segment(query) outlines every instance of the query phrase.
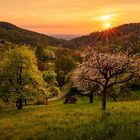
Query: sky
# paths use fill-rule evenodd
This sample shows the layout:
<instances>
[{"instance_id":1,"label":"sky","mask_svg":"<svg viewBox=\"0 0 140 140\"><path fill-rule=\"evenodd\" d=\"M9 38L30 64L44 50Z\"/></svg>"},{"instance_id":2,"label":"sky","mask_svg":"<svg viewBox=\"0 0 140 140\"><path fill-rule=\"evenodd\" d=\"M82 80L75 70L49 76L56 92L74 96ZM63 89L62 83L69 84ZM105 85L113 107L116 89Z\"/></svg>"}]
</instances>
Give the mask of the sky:
<instances>
[{"instance_id":1,"label":"sky","mask_svg":"<svg viewBox=\"0 0 140 140\"><path fill-rule=\"evenodd\" d=\"M127 23L140 22L140 0L0 0L0 20L9 22L26 29L46 34L88 34L94 31L98 31L103 30L106 28L112 27Z\"/></svg>"}]
</instances>

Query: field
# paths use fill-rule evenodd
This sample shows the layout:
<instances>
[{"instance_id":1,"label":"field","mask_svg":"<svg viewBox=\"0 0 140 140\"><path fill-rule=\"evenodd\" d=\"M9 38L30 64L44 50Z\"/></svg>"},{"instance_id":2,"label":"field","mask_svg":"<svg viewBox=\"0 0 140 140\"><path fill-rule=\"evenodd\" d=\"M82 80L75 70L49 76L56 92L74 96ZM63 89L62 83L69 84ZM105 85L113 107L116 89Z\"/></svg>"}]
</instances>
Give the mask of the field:
<instances>
[{"instance_id":1,"label":"field","mask_svg":"<svg viewBox=\"0 0 140 140\"><path fill-rule=\"evenodd\" d=\"M88 104L88 98L84 97L81 97L76 104L70 104L64 105L63 100L53 101L46 105L34 106L30 105L26 106L23 110L18 111L15 107L1 110L0 115L0 140L26 140L24 139L30 140L34 139L54 140L112 140L110 139L117 140L136 140L140 139L140 131L139 133L140 125L140 111L139 113L140 105L140 100L131 100L114 102L110 101L107 102L107 111L102 113L101 108L101 104L100 100L97 96L93 104Z\"/></svg>"},{"instance_id":2,"label":"field","mask_svg":"<svg viewBox=\"0 0 140 140\"><path fill-rule=\"evenodd\" d=\"M56 51L58 48L59 47L51 46L47 46L48 51L49 50ZM60 46L59 48L61 48Z\"/></svg>"}]
</instances>

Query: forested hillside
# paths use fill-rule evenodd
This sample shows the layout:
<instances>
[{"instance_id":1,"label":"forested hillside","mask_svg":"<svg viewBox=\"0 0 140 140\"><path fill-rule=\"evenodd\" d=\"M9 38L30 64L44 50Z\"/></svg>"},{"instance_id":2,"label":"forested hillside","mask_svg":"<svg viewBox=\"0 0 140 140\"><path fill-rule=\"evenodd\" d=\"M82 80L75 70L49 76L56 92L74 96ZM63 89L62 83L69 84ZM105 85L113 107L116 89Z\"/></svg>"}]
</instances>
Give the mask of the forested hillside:
<instances>
[{"instance_id":1,"label":"forested hillside","mask_svg":"<svg viewBox=\"0 0 140 140\"><path fill-rule=\"evenodd\" d=\"M65 47L72 48L77 48L91 46L98 46L96 45L105 46L109 46L111 50L112 49L119 49L121 51L125 51L131 48L133 53L137 53L140 52L140 23L132 23L130 24L125 24L111 29L100 32L94 32L88 35L82 36L71 40L63 46Z\"/></svg>"},{"instance_id":2,"label":"forested hillside","mask_svg":"<svg viewBox=\"0 0 140 140\"><path fill-rule=\"evenodd\" d=\"M57 39L53 37L52 37L42 34L27 30L20 28L10 23L6 22L0 22L0 40L5 41L12 42L10 43L17 44L22 44L22 45L24 44L34 46L32 47L39 46L45 46L50 45L59 46L63 45L66 41L61 39Z\"/></svg>"},{"instance_id":3,"label":"forested hillside","mask_svg":"<svg viewBox=\"0 0 140 140\"><path fill-rule=\"evenodd\" d=\"M114 28L99 32L94 32L88 35L83 36L67 41L62 39L58 39L42 34L26 30L18 27L14 25L7 22L0 22L0 41L3 42L10 42L13 44L19 44L23 45L24 44L29 45L33 47L42 46L44 47L49 46L61 46L72 49L77 49L82 47L93 46L102 46L102 49L107 50L112 50L126 51L131 50L131 53L135 54L140 52L140 23L137 23L125 24Z\"/></svg>"}]
</instances>

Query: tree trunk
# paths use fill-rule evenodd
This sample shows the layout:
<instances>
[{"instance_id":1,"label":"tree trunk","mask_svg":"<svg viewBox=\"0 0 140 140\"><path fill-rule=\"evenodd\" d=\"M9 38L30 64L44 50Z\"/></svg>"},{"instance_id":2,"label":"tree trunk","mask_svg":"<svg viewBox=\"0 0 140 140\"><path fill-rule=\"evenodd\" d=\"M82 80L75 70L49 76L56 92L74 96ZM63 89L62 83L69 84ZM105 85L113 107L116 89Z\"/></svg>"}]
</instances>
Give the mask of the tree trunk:
<instances>
[{"instance_id":1,"label":"tree trunk","mask_svg":"<svg viewBox=\"0 0 140 140\"><path fill-rule=\"evenodd\" d=\"M89 103L93 103L93 92L90 92L89 97L90 98Z\"/></svg>"},{"instance_id":2,"label":"tree trunk","mask_svg":"<svg viewBox=\"0 0 140 140\"><path fill-rule=\"evenodd\" d=\"M22 109L22 98L19 98L19 104L18 109Z\"/></svg>"},{"instance_id":3,"label":"tree trunk","mask_svg":"<svg viewBox=\"0 0 140 140\"><path fill-rule=\"evenodd\" d=\"M6 99L6 103L9 104L9 101L7 97Z\"/></svg>"},{"instance_id":4,"label":"tree trunk","mask_svg":"<svg viewBox=\"0 0 140 140\"><path fill-rule=\"evenodd\" d=\"M16 106L18 109L18 100L16 100Z\"/></svg>"},{"instance_id":5,"label":"tree trunk","mask_svg":"<svg viewBox=\"0 0 140 140\"><path fill-rule=\"evenodd\" d=\"M102 100L102 110L106 110L106 90L103 91Z\"/></svg>"},{"instance_id":6,"label":"tree trunk","mask_svg":"<svg viewBox=\"0 0 140 140\"><path fill-rule=\"evenodd\" d=\"M18 110L22 109L22 98L20 98L16 101L16 105Z\"/></svg>"}]
</instances>

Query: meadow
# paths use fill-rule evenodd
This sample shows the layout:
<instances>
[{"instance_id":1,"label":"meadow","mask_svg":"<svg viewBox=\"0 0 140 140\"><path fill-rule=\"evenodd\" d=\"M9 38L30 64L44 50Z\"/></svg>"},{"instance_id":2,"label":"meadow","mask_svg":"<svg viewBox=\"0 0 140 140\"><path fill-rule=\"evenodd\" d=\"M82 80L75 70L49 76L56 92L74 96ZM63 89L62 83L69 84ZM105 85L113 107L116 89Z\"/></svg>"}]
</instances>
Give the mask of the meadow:
<instances>
[{"instance_id":1,"label":"meadow","mask_svg":"<svg viewBox=\"0 0 140 140\"><path fill-rule=\"evenodd\" d=\"M140 111L139 113L140 106L140 102L139 98L122 100L115 102L113 102L110 98L107 103L107 110L102 112L101 107L101 102L99 97L95 97L93 104L89 104L88 97L79 97L77 104L63 104L63 100L52 101L47 105L41 105L37 106L29 105L25 106L23 110L18 110L14 107L5 108L0 111L0 140L60 140L118 140L140 140ZM139 94L138 90L135 94Z\"/></svg>"}]
</instances>

